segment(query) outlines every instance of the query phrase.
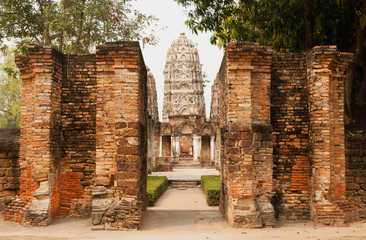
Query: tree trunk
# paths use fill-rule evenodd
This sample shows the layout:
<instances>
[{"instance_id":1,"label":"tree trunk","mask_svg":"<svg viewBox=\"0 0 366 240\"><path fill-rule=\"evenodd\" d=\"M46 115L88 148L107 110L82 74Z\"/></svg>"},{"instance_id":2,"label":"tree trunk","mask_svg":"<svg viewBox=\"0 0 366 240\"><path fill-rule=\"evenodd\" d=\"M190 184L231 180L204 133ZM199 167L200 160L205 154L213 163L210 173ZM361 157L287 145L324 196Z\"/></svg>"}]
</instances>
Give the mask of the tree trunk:
<instances>
[{"instance_id":1,"label":"tree trunk","mask_svg":"<svg viewBox=\"0 0 366 240\"><path fill-rule=\"evenodd\" d=\"M50 45L52 44L49 31L49 26L48 24L46 25L44 9L44 2L41 0L36 1L38 2L41 18L40 17L41 27L43 30L43 43L46 45Z\"/></svg>"},{"instance_id":2,"label":"tree trunk","mask_svg":"<svg viewBox=\"0 0 366 240\"><path fill-rule=\"evenodd\" d=\"M64 48L64 26L62 26L59 34L59 51L63 52L64 51L63 46ZM65 15L66 9L68 5L68 4L67 0L65 0L62 5L62 9L63 13L62 15ZM64 20L66 20L65 18Z\"/></svg>"},{"instance_id":3,"label":"tree trunk","mask_svg":"<svg viewBox=\"0 0 366 240\"><path fill-rule=\"evenodd\" d=\"M359 66L362 60L365 50L366 30L361 27L359 20L357 20L356 42L354 51L353 64L349 67L346 80L345 87L345 112L350 119L350 123L354 123L357 119L356 118L356 114L355 110L357 105L356 104L356 100L354 97L355 93L354 88L354 81L357 67ZM366 14L366 0L364 0L363 3L361 16Z\"/></svg>"},{"instance_id":4,"label":"tree trunk","mask_svg":"<svg viewBox=\"0 0 366 240\"><path fill-rule=\"evenodd\" d=\"M59 51L62 52L63 52L64 48L63 50L64 40L64 34L62 30L61 33L59 35Z\"/></svg>"},{"instance_id":5,"label":"tree trunk","mask_svg":"<svg viewBox=\"0 0 366 240\"><path fill-rule=\"evenodd\" d=\"M364 53L364 57L362 62L361 63L363 71L363 77L359 91L359 101L363 107L364 109L366 106L366 57Z\"/></svg>"},{"instance_id":6,"label":"tree trunk","mask_svg":"<svg viewBox=\"0 0 366 240\"><path fill-rule=\"evenodd\" d=\"M314 40L313 33L313 17L312 10L308 2L306 0L305 3L305 42L305 48L306 50L310 50L313 46L313 38Z\"/></svg>"},{"instance_id":7,"label":"tree trunk","mask_svg":"<svg viewBox=\"0 0 366 240\"><path fill-rule=\"evenodd\" d=\"M81 7L83 7L83 8L80 12L80 19L78 23L78 31L77 38L75 42L75 53L80 53L81 48L80 43L83 30L84 16L85 16L84 13L85 9L84 8L85 1L83 1Z\"/></svg>"}]
</instances>

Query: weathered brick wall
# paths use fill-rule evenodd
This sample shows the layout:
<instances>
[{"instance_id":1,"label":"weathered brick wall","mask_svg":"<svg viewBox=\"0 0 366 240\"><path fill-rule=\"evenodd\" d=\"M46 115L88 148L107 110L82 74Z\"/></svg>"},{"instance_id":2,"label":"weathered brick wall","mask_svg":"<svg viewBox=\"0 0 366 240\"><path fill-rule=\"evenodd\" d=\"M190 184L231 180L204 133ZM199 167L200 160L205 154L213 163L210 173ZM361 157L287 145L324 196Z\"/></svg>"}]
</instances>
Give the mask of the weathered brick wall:
<instances>
[{"instance_id":1,"label":"weathered brick wall","mask_svg":"<svg viewBox=\"0 0 366 240\"><path fill-rule=\"evenodd\" d=\"M156 150L160 147L156 145L158 145L160 139L155 139L156 125L158 125L159 119L157 96L155 80L153 75L147 67L148 74L147 72L147 85L148 101L147 105L148 119L147 127L148 143L147 160L148 168L148 173L154 170L156 163L156 157L159 155L156 155Z\"/></svg>"},{"instance_id":2,"label":"weathered brick wall","mask_svg":"<svg viewBox=\"0 0 366 240\"><path fill-rule=\"evenodd\" d=\"M366 218L366 134L353 134L351 133L346 135L346 182L347 196L350 201L354 205L359 208L359 213L361 218Z\"/></svg>"},{"instance_id":3,"label":"weathered brick wall","mask_svg":"<svg viewBox=\"0 0 366 240\"><path fill-rule=\"evenodd\" d=\"M219 125L218 123L220 129L224 127L227 123L227 119L228 105L227 101L228 101L227 97L226 97L228 93L227 74L227 63L228 53L226 50L222 60L220 68L215 80L217 85L218 93L218 116L216 116L219 123Z\"/></svg>"},{"instance_id":4,"label":"weathered brick wall","mask_svg":"<svg viewBox=\"0 0 366 240\"><path fill-rule=\"evenodd\" d=\"M157 159L159 158L160 154L160 137L161 123L160 121L156 121L154 124L154 133L155 149L154 148L155 154L155 161L153 167L153 171L155 171L157 166Z\"/></svg>"},{"instance_id":5,"label":"weathered brick wall","mask_svg":"<svg viewBox=\"0 0 366 240\"><path fill-rule=\"evenodd\" d=\"M216 123L220 122L219 121L219 96L218 81L218 77L216 77L214 81L214 83L211 87L211 100L210 117L210 121Z\"/></svg>"},{"instance_id":6,"label":"weathered brick wall","mask_svg":"<svg viewBox=\"0 0 366 240\"><path fill-rule=\"evenodd\" d=\"M96 53L97 65L97 108L96 131L96 184L93 191L93 209L92 216L94 225L100 225L102 229L135 229L139 227L141 222L146 199L146 178L147 138L146 134L147 128L147 79L146 67L139 46L137 42L117 42L99 46Z\"/></svg>"},{"instance_id":7,"label":"weathered brick wall","mask_svg":"<svg viewBox=\"0 0 366 240\"><path fill-rule=\"evenodd\" d=\"M93 210L98 211L98 201L107 198L108 204L103 206L109 212L99 222L107 225L114 229L137 228L141 221L141 215L145 205L147 136L146 138L147 102L146 70L138 43L134 42L122 42L118 43L110 43L98 47L97 55L64 55L48 47L33 46L28 49L27 55L18 58L17 63L21 72L22 84L22 123L19 166L21 170L20 183L20 192L17 200L13 201L4 213L4 219L30 225L46 225L55 217L69 215L83 217L89 216Z\"/></svg>"},{"instance_id":8,"label":"weathered brick wall","mask_svg":"<svg viewBox=\"0 0 366 240\"><path fill-rule=\"evenodd\" d=\"M62 84L62 115L61 119L62 125L61 154L62 162L60 175L58 185L60 193L59 208L55 215L68 215L86 217L90 216L92 201L92 188L94 184L95 164L95 156L96 138L95 134L96 128L96 60L95 55L65 55L65 66L66 70Z\"/></svg>"},{"instance_id":9,"label":"weathered brick wall","mask_svg":"<svg viewBox=\"0 0 366 240\"><path fill-rule=\"evenodd\" d=\"M306 74L306 59L304 54L294 54L285 53L281 54L274 54L272 62L271 97L271 121L274 131L274 171L273 176L275 183L275 189L276 193L272 200L276 213L276 218L284 220L306 220L310 218L309 160L308 156L309 146L309 135L308 92Z\"/></svg>"},{"instance_id":10,"label":"weathered brick wall","mask_svg":"<svg viewBox=\"0 0 366 240\"><path fill-rule=\"evenodd\" d=\"M221 132L222 196L220 208L225 214L231 224L235 226L250 226L271 225L272 217L272 206L266 202L270 198L278 218L288 220L304 220L311 219L318 224L335 225L358 220L358 211L346 199L343 102L345 72L351 61L351 55L338 52L336 48L331 46L317 47L305 54L272 54L271 49L254 44L232 44L228 45L215 85L219 90L219 121ZM260 209L263 202L266 210L266 214ZM271 95L268 90L268 83L271 83ZM272 148L273 152L273 173L272 170ZM272 126L274 131L272 140Z\"/></svg>"},{"instance_id":11,"label":"weathered brick wall","mask_svg":"<svg viewBox=\"0 0 366 240\"><path fill-rule=\"evenodd\" d=\"M344 81L347 68L351 62L352 54L339 53L335 46L322 46L315 47L307 53L307 75L309 87L309 131L310 151L309 153L311 173L310 179L311 197L310 195L311 216L312 220L317 223L329 225L342 225L348 221L353 221L358 219L358 212L346 199L345 161L344 109Z\"/></svg>"},{"instance_id":12,"label":"weathered brick wall","mask_svg":"<svg viewBox=\"0 0 366 240\"><path fill-rule=\"evenodd\" d=\"M27 56L18 58L18 65L22 74L22 137L20 163L22 172L19 201L14 201L4 216L8 220L20 222L26 225L47 225L55 216L64 215L89 216L91 207L91 188L93 184L95 153L95 108L96 102L95 93L95 57L90 56L65 56L49 47L29 47ZM84 202L76 199L86 199Z\"/></svg>"},{"instance_id":13,"label":"weathered brick wall","mask_svg":"<svg viewBox=\"0 0 366 240\"><path fill-rule=\"evenodd\" d=\"M273 167L272 129L270 125L270 85L272 48L249 43L229 43L218 75L219 87L219 109L221 136L221 150L222 180L222 200L219 207L231 225L235 227L258 227L274 225L274 211L270 201L272 194L272 171Z\"/></svg>"},{"instance_id":14,"label":"weathered brick wall","mask_svg":"<svg viewBox=\"0 0 366 240\"><path fill-rule=\"evenodd\" d=\"M17 63L21 72L22 86L22 106L20 154L20 168L21 172L20 181L20 194L17 200L13 201L4 213L4 219L19 222L21 222L26 225L47 225L50 220L50 212L55 211L51 206L51 199L58 199L54 196L59 194L55 191L50 191L55 189L56 183L60 168L60 140L61 90L61 86L63 67L63 56L59 53L49 47L45 47L33 46L28 48L28 55L17 58Z\"/></svg>"},{"instance_id":15,"label":"weathered brick wall","mask_svg":"<svg viewBox=\"0 0 366 240\"><path fill-rule=\"evenodd\" d=\"M4 211L5 207L14 199L19 191L19 178L20 174L19 165L19 156L20 134L20 129L0 129L0 213Z\"/></svg>"}]
</instances>

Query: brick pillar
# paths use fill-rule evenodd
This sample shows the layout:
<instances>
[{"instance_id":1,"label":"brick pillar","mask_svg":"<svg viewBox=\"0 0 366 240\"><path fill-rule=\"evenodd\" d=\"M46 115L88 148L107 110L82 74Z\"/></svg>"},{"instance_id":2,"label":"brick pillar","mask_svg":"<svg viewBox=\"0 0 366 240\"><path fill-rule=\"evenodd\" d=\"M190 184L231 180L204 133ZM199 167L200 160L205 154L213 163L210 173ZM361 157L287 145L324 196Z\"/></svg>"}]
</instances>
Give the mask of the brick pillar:
<instances>
[{"instance_id":1,"label":"brick pillar","mask_svg":"<svg viewBox=\"0 0 366 240\"><path fill-rule=\"evenodd\" d=\"M139 228L145 204L146 192L146 163L147 141L146 137L147 105L147 75L146 70L138 42L116 42L98 46L96 55L97 73L97 91L96 156L96 182L93 192L93 199L92 220L94 225L101 225L95 228L122 230Z\"/></svg>"},{"instance_id":2,"label":"brick pillar","mask_svg":"<svg viewBox=\"0 0 366 240\"><path fill-rule=\"evenodd\" d=\"M49 47L32 46L28 48L27 56L17 57L17 64L20 70L22 82L21 125L20 160L20 167L21 171L20 182L20 193L17 200L11 203L9 207L4 214L4 219L21 223L28 226L43 226L48 224L51 219L51 212L57 211L58 207L58 193L55 188L60 162L60 149L59 145L60 135L61 89L63 56L59 53Z\"/></svg>"},{"instance_id":3,"label":"brick pillar","mask_svg":"<svg viewBox=\"0 0 366 240\"><path fill-rule=\"evenodd\" d=\"M358 212L347 202L346 197L345 164L345 153L344 110L344 87L345 73L347 68L351 62L351 56L348 54L340 54L335 46L322 46L320 47L315 47L307 53L307 75L310 95L309 100L310 125L309 133L310 137L311 187L311 217L317 223L328 225L343 225L345 221L352 221L358 219Z\"/></svg>"},{"instance_id":4,"label":"brick pillar","mask_svg":"<svg viewBox=\"0 0 366 240\"><path fill-rule=\"evenodd\" d=\"M221 143L222 183L222 194L220 206L230 224L236 227L261 227L274 225L274 211L270 201L272 194L272 175L273 167L272 152L272 128L270 124L270 88L272 48L251 43L229 43L218 75L219 79L219 110L221 134L222 138Z\"/></svg>"}]
</instances>

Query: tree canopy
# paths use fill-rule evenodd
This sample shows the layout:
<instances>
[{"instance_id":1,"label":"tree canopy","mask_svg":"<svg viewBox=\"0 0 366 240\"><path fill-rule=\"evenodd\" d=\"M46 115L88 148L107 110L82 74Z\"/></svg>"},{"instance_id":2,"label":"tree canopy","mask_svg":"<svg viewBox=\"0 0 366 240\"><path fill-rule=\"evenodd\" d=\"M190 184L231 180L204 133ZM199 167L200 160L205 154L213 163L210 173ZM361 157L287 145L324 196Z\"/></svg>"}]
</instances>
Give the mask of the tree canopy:
<instances>
[{"instance_id":1,"label":"tree canopy","mask_svg":"<svg viewBox=\"0 0 366 240\"><path fill-rule=\"evenodd\" d=\"M133 10L132 5L133 0L0 0L0 45L3 44L2 55L0 63L0 128L7 128L20 127L20 95L21 83L18 70L14 62L14 54L26 51L26 45L47 45L52 46L64 53L87 53L93 51L95 46L107 41L128 40L142 40L143 44L156 44L158 40L154 30L147 32L147 29L156 29L158 19L153 16L144 14L137 10ZM6 45L10 42L17 47L10 50Z\"/></svg>"},{"instance_id":2,"label":"tree canopy","mask_svg":"<svg viewBox=\"0 0 366 240\"><path fill-rule=\"evenodd\" d=\"M277 52L300 52L308 50L317 45L337 45L340 51L354 52L354 62L348 71L345 89L346 105L346 113L352 123L362 111L366 113L366 53L365 49L366 39L366 0L237 0L174 0L183 6L189 9L186 23L194 33L212 31L211 43L224 48L229 41L251 41L258 42L264 45L272 45Z\"/></svg>"},{"instance_id":3,"label":"tree canopy","mask_svg":"<svg viewBox=\"0 0 366 240\"><path fill-rule=\"evenodd\" d=\"M144 14L137 10L133 10L131 4L132 0L0 0L0 41L7 39L16 39L19 45L23 46L31 44L46 45L51 45L64 52L71 53L80 53L89 52L96 45L106 41L127 40L143 40L144 43L154 44L157 42L157 38L153 31L149 33L144 32L149 25L157 23L157 18L153 16Z\"/></svg>"},{"instance_id":4,"label":"tree canopy","mask_svg":"<svg viewBox=\"0 0 366 240\"><path fill-rule=\"evenodd\" d=\"M19 73L18 69L15 64L14 59L15 57L14 52L6 47L4 47L1 52L2 52L2 60L0 66L0 128L20 128L20 108L21 86L21 81L19 77Z\"/></svg>"}]
</instances>

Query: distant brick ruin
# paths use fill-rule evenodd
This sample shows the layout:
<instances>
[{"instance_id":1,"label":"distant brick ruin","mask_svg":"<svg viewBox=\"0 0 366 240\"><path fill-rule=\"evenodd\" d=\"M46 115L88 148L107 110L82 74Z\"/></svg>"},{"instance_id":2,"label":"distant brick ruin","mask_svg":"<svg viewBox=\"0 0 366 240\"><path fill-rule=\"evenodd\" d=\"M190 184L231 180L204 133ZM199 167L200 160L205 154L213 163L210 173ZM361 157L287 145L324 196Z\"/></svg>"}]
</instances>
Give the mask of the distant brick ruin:
<instances>
[{"instance_id":1,"label":"distant brick ruin","mask_svg":"<svg viewBox=\"0 0 366 240\"><path fill-rule=\"evenodd\" d=\"M168 170L177 165L194 165L220 168L222 186L220 210L233 227L272 227L277 220L301 221L308 220L325 225L340 225L366 217L366 139L361 135L346 135L344 127L344 87L345 71L351 63L352 54L340 53L335 46L319 46L305 53L273 53L272 48L252 43L229 43L212 89L211 117L209 121L204 116L203 84L198 54L191 41L181 34L169 50L165 72L164 106L162 123L159 121L155 80L145 65L138 42L123 42L107 43L97 47L96 54L82 55L64 55L49 47L30 46L27 55L16 58L22 80L22 110L20 150L14 133L4 132L0 135L14 134L14 140L0 148L0 205L6 206L3 215L4 219L28 226L46 226L55 218L67 216L90 217L95 229L125 230L139 228L146 205L146 179L148 171Z\"/></svg>"},{"instance_id":2,"label":"distant brick ruin","mask_svg":"<svg viewBox=\"0 0 366 240\"><path fill-rule=\"evenodd\" d=\"M174 40L168 51L164 74L165 78L164 85L164 93L163 118L161 124L156 125L156 133L160 139L156 139L156 144L159 148L155 154L155 160L152 166L154 170L167 171L171 170L173 166L188 166L192 167L197 166L215 166L215 138L216 134L214 129L216 125L212 122L206 120L205 113L204 88L204 82L202 74L202 67L199 59L198 50L194 47L194 43L186 37L184 33L181 33L178 39Z\"/></svg>"}]
</instances>

